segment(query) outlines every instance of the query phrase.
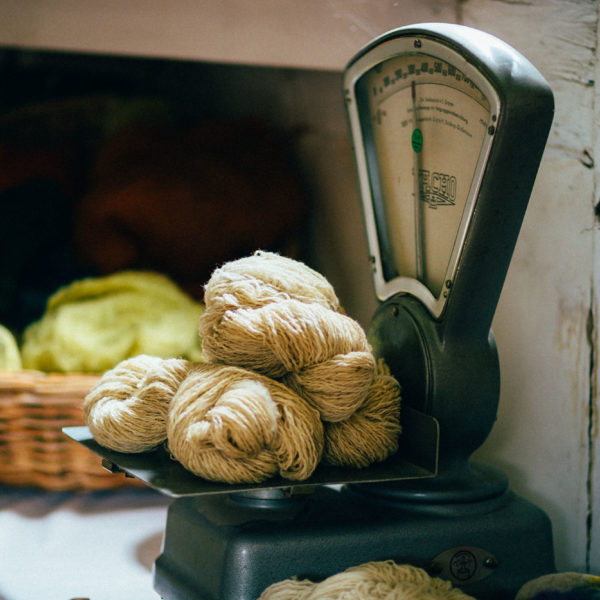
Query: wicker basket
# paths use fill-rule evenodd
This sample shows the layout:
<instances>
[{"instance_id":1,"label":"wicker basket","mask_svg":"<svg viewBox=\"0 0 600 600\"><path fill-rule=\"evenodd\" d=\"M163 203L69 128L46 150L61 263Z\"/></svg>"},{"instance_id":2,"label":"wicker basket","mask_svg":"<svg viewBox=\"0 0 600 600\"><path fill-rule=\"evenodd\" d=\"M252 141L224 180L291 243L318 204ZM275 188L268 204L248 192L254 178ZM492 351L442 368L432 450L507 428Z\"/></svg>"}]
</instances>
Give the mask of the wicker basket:
<instances>
[{"instance_id":1,"label":"wicker basket","mask_svg":"<svg viewBox=\"0 0 600 600\"><path fill-rule=\"evenodd\" d=\"M62 433L62 427L83 425L82 400L99 378L95 375L44 373L33 371L0 372L0 484L23 486L33 486L49 490L92 490L113 488L140 484L135 480L107 472L102 466L100 458Z\"/></svg>"}]
</instances>

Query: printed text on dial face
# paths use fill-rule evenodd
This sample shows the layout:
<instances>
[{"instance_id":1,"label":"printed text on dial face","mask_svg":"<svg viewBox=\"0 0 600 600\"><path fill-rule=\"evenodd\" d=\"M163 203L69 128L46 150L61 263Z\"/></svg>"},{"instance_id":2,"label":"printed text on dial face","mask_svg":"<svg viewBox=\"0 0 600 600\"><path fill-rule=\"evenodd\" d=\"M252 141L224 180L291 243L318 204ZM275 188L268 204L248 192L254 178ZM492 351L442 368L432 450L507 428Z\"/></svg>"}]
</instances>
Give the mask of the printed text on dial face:
<instances>
[{"instance_id":1,"label":"printed text on dial face","mask_svg":"<svg viewBox=\"0 0 600 600\"><path fill-rule=\"evenodd\" d=\"M438 172L432 172L426 169L419 169L419 184L420 198L428 204L430 208L434 209L442 205L454 205L456 201L457 180L455 176Z\"/></svg>"}]
</instances>

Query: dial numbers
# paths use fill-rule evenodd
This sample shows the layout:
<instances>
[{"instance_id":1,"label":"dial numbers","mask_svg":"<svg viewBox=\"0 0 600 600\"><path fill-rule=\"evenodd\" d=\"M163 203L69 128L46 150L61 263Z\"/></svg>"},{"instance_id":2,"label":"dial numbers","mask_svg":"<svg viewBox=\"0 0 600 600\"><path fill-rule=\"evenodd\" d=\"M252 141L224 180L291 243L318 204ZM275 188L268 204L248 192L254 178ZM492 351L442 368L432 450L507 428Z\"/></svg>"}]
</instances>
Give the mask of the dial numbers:
<instances>
[{"instance_id":1,"label":"dial numbers","mask_svg":"<svg viewBox=\"0 0 600 600\"><path fill-rule=\"evenodd\" d=\"M457 68L444 61L425 54L415 53L397 56L369 70L356 85L362 99L364 137L372 143L369 168L374 182L373 198L382 251L384 274L388 280L399 275L420 280L436 298L441 294L450 260L490 121L490 104L484 94Z\"/></svg>"}]
</instances>

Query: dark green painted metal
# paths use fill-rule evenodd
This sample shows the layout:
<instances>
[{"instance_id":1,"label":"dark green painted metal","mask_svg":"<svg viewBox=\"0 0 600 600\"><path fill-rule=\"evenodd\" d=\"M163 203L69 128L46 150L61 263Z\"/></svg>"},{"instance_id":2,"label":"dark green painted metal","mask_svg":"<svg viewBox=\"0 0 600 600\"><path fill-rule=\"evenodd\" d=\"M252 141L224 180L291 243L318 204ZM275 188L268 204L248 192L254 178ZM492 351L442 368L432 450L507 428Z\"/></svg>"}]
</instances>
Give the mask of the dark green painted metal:
<instances>
[{"instance_id":1,"label":"dark green painted metal","mask_svg":"<svg viewBox=\"0 0 600 600\"><path fill-rule=\"evenodd\" d=\"M209 496L174 500L169 510L164 549L156 562L154 586L164 599L191 600L255 600L269 584L294 576L318 581L352 566L375 560L393 560L418 566L437 576L442 565L434 564L434 559L445 552L476 546L483 551L483 555L497 558L497 566L481 574L486 565L475 565L477 571L461 586L468 595L487 600L512 600L522 584L553 569L550 527L546 515L533 505L509 492L484 501L429 505L390 503L384 504L351 491L338 492L327 488L320 488L303 503L276 503L269 508L252 508L231 498L225 499Z\"/></svg>"},{"instance_id":2,"label":"dark green painted metal","mask_svg":"<svg viewBox=\"0 0 600 600\"><path fill-rule=\"evenodd\" d=\"M486 439L496 419L500 388L498 353L491 328L493 318L548 136L554 112L553 94L545 79L523 56L502 41L481 32L474 37L472 28L451 24L427 24L400 28L380 36L367 46L349 63L349 67L381 44L399 38L434 39L453 49L485 76L500 97L501 109L495 127L488 133L494 137L455 276L445 291L448 297L443 313L435 320L418 299L406 294L391 297L379 307L369 327L369 338L377 355L383 357L403 387L403 402L436 418L440 424L440 457L438 483L431 482L424 487L457 487L453 483L473 477L472 485L489 486L489 481L473 475L468 463L470 456ZM392 485L390 490L410 490L412 483Z\"/></svg>"}]
</instances>

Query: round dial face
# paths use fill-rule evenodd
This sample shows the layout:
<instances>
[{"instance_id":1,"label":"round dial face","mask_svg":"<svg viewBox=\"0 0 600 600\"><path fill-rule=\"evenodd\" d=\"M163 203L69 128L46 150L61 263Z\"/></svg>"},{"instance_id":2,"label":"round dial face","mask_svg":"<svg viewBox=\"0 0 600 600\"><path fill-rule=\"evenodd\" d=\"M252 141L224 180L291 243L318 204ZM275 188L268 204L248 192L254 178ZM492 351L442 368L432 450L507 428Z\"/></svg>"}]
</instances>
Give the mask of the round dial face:
<instances>
[{"instance_id":1,"label":"round dial face","mask_svg":"<svg viewBox=\"0 0 600 600\"><path fill-rule=\"evenodd\" d=\"M485 158L489 143L489 132L498 115L498 102L485 84L484 77L469 65L457 66L450 51L432 53L423 48L387 57L364 71L356 81L355 91L379 253L381 273L384 282L401 279L417 280L426 290L430 305L438 304L436 312L442 312L440 307L452 284L452 275L475 203L477 187L485 167Z\"/></svg>"}]
</instances>

